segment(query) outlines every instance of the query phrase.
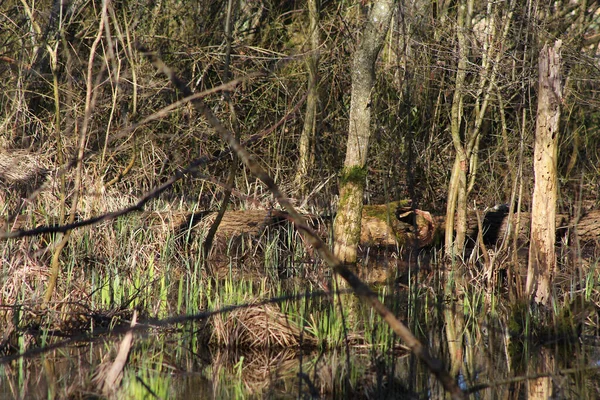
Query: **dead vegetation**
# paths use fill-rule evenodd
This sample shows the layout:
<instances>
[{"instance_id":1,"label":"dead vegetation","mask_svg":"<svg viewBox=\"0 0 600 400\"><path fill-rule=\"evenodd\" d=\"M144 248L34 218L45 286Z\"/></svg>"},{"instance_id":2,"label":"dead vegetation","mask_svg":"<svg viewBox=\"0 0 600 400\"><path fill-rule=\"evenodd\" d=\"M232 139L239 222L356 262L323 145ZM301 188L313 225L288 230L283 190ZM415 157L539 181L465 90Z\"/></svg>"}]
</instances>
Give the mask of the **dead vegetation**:
<instances>
[{"instance_id":1,"label":"dead vegetation","mask_svg":"<svg viewBox=\"0 0 600 400\"><path fill-rule=\"evenodd\" d=\"M211 319L212 331L212 341L221 346L231 349L256 349L279 348L296 348L301 345L314 346L317 340L306 331L301 334L301 329L287 315L280 311L277 305L265 305L263 306L251 307L235 310L229 313L216 315Z\"/></svg>"},{"instance_id":2,"label":"dead vegetation","mask_svg":"<svg viewBox=\"0 0 600 400\"><path fill-rule=\"evenodd\" d=\"M21 150L14 150L0 149L0 181L3 181L7 186L18 185L34 189L38 188L45 180L49 172L40 155L33 154L27 151Z\"/></svg>"},{"instance_id":3,"label":"dead vegetation","mask_svg":"<svg viewBox=\"0 0 600 400\"><path fill-rule=\"evenodd\" d=\"M150 4L102 2L100 9L77 1L62 9L47 2L3 4L2 16L11 22L0 35L6 48L0 59L0 143L0 175L5 232L59 224L71 217L77 222L133 206L155 188L163 188L128 215L75 229L63 254L59 254L60 280L51 303L41 304L59 234L52 233L5 242L1 251L0 352L9 356L38 347L45 336L56 343L60 335L74 335L122 324L134 308L143 310L145 318L154 319L206 310L208 295L218 296L222 281L269 276L274 286L290 275L304 288L328 288L321 259L290 229L290 214L274 209L272 197L244 167L227 184L232 158L213 128L141 57L134 44L142 38L150 49L158 49L184 82L226 126L240 125L235 131L265 169L293 195L301 186L291 183L297 169L297 149L304 110L306 35L301 3L259 1L240 10L230 36L235 54L228 63L234 82L224 82L223 2L208 1L195 7L159 2ZM436 1L424 9L406 8L389 36L377 75L377 94L372 103L376 139L368 156L367 205L361 229L364 254L383 254L389 262L384 272L368 268L359 273L373 281L390 283L397 290L398 269L405 264L400 249L439 245L448 176L453 157L447 131L456 70L455 6L433 14L428 7L446 7ZM469 191L479 209L516 199L520 205L519 230L513 234L506 215L469 213L467 240L476 249L462 258L470 278L455 292L464 305L484 291L486 304L473 307L485 314L498 302L511 297L506 293L519 286L517 252L528 240L532 142L535 66L517 42L534 51L527 29L514 29L494 67L498 78L477 143L478 168ZM598 211L580 204L598 205L597 145L599 141L596 91L598 71L593 36L587 36L585 48L568 52L569 78L564 105L569 107L569 117L563 121L558 165L563 193L558 252L562 255L556 286L560 306L570 306L572 294L590 310L597 312L599 301L595 247L599 237ZM315 164L302 184L311 194L297 202L308 206L303 215L333 218L337 192L336 177L343 160L350 85L349 57L355 45L361 14L370 4L324 2L319 25L328 35L319 50L328 62L317 67L318 104ZM236 310L212 317L212 332L196 332L200 337L212 333L214 344L239 348L294 347L317 340L294 324L279 305L264 305ZM470 94L479 93L480 78L488 69L479 65L489 14L512 17L502 7L508 3L489 2L489 12L476 5L477 30L464 29L473 51L469 58L462 126L473 129L468 117L479 105ZM231 181L234 189L230 210L225 213L208 261L201 257L202 240ZM244 370L253 393L261 393L267 373L257 367L291 363L292 356L257 357ZM587 11L574 6L557 24L574 24L596 15L594 2ZM322 393L334 393L341 366L322 371ZM410 197L418 208L389 207L389 200ZM599 322L592 312L578 315L591 330ZM351 344L363 343L364 325L348 336ZM492 244L509 237L512 248L496 252ZM524 27L538 27L518 11L514 21ZM81 190L77 186L72 162L80 158ZM330 240L329 227L319 221L321 239ZM23 201L44 185L49 188L35 199ZM411 259L412 271L431 270ZM218 259L220 272L209 271L208 263ZM424 292L435 292L441 288L425 284ZM488 49L499 49L498 43L487 43ZM583 24L572 32L586 33ZM207 284L215 277L217 288Z\"/></svg>"}]
</instances>

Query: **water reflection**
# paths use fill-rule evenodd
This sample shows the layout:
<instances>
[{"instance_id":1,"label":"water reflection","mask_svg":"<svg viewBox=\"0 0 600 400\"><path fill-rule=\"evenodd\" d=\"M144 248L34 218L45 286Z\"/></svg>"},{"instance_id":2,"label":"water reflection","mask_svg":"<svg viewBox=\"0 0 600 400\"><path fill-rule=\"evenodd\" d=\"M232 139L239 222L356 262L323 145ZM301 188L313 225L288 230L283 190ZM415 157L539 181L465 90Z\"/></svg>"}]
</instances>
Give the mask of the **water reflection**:
<instances>
[{"instance_id":1,"label":"water reflection","mask_svg":"<svg viewBox=\"0 0 600 400\"><path fill-rule=\"evenodd\" d=\"M212 344L205 333L207 322L189 323L180 329L158 330L136 336L123 378L118 398L138 398L153 397L175 399L202 398L346 398L403 399L444 398L443 388L424 366L409 353L383 323L351 295L339 297L348 314L345 329L328 331L327 342L316 340L303 324L303 332L296 333L298 340L287 345L259 346L251 350L239 348L231 350ZM600 394L599 353L597 330L588 327L574 337L564 337L544 345L509 329L510 312L499 306L492 313L485 301L475 302L466 292L459 296L441 295L445 289L434 286L441 278L429 272L397 277L387 271L377 287L385 302L430 349L438 357L457 374L461 389L473 391L477 399L546 398L597 398ZM118 345L118 337L103 342L85 343L53 351L37 357L10 362L0 367L0 398L36 399L41 398L89 398L99 395L93 381L103 363L111 359ZM314 299L304 303L303 316L319 310L321 318L327 314L322 311L331 305L336 311L338 306L327 299ZM267 311L279 319L286 318L286 314ZM29 338L34 348L39 338ZM280 307L289 311L290 305Z\"/></svg>"}]
</instances>

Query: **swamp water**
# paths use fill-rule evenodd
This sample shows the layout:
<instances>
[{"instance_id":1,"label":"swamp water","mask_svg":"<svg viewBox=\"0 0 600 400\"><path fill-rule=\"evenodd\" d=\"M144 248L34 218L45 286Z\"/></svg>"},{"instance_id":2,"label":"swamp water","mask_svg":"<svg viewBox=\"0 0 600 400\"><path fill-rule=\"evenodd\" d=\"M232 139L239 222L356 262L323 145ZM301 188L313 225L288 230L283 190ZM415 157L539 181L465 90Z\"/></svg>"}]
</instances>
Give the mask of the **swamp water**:
<instances>
[{"instance_id":1,"label":"swamp water","mask_svg":"<svg viewBox=\"0 0 600 400\"><path fill-rule=\"evenodd\" d=\"M133 249L132 241L119 241L120 249L112 249L106 259L94 258L90 240L80 240L72 251L75 257L62 273L58 293L66 293L63 300L46 311L31 299L40 298L46 282L37 270L24 279L22 270L5 271L3 285L16 293L12 305L5 295L1 310L5 326L0 328L0 398L34 399L45 398L103 398L102 382L114 360L135 309L138 323L117 390L108 396L121 399L256 398L324 398L433 399L444 398L443 386L391 331L381 318L345 289L327 292L328 268L316 262L305 264L294 262L284 268L281 255L260 254L262 264L252 271L231 258L217 282L204 278L202 262L172 252L173 246L161 246L159 251ZM456 278L440 270L428 255L425 268L419 268L420 261L408 264L393 258L381 265L372 262L358 275L371 285L386 305L457 377L461 388L472 392L469 398L486 399L548 398L544 394L552 393L553 398L600 398L600 343L597 307L572 316L553 331L538 332L528 314L515 312L499 278L497 286L487 289L466 278L461 285L446 286ZM590 296L599 290L598 274L584 275ZM210 268L223 271L222 264Z\"/></svg>"}]
</instances>

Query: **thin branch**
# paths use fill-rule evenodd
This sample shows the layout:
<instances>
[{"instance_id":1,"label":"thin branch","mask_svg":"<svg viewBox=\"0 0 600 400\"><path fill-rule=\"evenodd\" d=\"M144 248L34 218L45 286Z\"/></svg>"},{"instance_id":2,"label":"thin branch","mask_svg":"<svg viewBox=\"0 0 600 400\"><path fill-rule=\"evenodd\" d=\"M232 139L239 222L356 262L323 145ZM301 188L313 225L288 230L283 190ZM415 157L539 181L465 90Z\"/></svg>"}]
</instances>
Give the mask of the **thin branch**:
<instances>
[{"instance_id":1,"label":"thin branch","mask_svg":"<svg viewBox=\"0 0 600 400\"><path fill-rule=\"evenodd\" d=\"M282 207L288 212L296 227L301 233L309 244L318 252L325 262L350 285L361 300L372 307L400 337L417 357L423 361L454 399L464 399L464 394L455 381L446 370L442 362L430 354L428 348L419 341L401 321L381 302L376 294L340 261L307 223L305 219L293 206L286 196L280 191L278 186L268 173L256 162L254 158L240 143L235 137L200 99L193 102L196 109L234 151L254 176L261 180L269 189ZM191 91L179 77L154 53L149 51L140 45L138 49L156 68L167 76L175 87L182 92L185 97L191 95Z\"/></svg>"}]
</instances>

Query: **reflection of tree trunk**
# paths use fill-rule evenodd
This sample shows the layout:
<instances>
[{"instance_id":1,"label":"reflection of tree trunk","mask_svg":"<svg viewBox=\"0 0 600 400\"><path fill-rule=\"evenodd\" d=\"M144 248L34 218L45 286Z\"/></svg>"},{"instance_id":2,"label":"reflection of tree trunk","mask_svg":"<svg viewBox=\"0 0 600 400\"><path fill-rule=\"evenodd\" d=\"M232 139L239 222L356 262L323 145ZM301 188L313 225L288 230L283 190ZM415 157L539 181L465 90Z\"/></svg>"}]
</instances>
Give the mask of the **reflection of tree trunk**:
<instances>
[{"instance_id":1,"label":"reflection of tree trunk","mask_svg":"<svg viewBox=\"0 0 600 400\"><path fill-rule=\"evenodd\" d=\"M416 380L420 381L415 388L417 392L428 393L430 399L447 399L444 388L436 378L432 374L428 374L426 370L421 369L418 363L411 368L411 373L417 376ZM441 354L444 352L444 345L448 343L443 334L444 330L445 320L442 315L435 313L428 324L428 336L434 353ZM423 328L417 320L414 321L413 331L417 331ZM419 300L415 299L415 309L419 309L424 305L419 303L424 301L424 299Z\"/></svg>"},{"instance_id":2,"label":"reflection of tree trunk","mask_svg":"<svg viewBox=\"0 0 600 400\"><path fill-rule=\"evenodd\" d=\"M366 170L365 166L370 136L371 94L375 80L375 64L387 33L393 11L394 1L388 0L373 1L360 44L355 52L352 75L352 88L348 138L345 163L341 176L340 191L340 201L336 219L334 223L335 253L341 261L352 263L356 261L357 246L360 239L360 228Z\"/></svg>"},{"instance_id":3,"label":"reflection of tree trunk","mask_svg":"<svg viewBox=\"0 0 600 400\"><path fill-rule=\"evenodd\" d=\"M463 342L464 320L461 310L457 310L457 307L447 307L443 311L444 315L446 335L450 357L450 375L454 377L460 372L463 364ZM446 297L451 296L450 298L456 296L456 283L453 284L447 283L445 287Z\"/></svg>"},{"instance_id":4,"label":"reflection of tree trunk","mask_svg":"<svg viewBox=\"0 0 600 400\"><path fill-rule=\"evenodd\" d=\"M299 144L299 153L298 168L295 179L296 187L301 194L305 191L306 178L314 162L314 153L318 99L318 89L319 41L319 30L318 25L319 19L318 0L309 0L308 3L310 23L310 32L311 54L307 60L307 64L309 76L308 93L306 104L306 110L304 124Z\"/></svg>"},{"instance_id":5,"label":"reflection of tree trunk","mask_svg":"<svg viewBox=\"0 0 600 400\"><path fill-rule=\"evenodd\" d=\"M530 400L545 400L553 398L553 391L552 378L549 376L528 380L527 385L527 398ZM543 347L540 348L541 353L535 363L537 366L536 371L530 371L528 375L541 373L541 374L555 371L556 363L550 349Z\"/></svg>"},{"instance_id":6,"label":"reflection of tree trunk","mask_svg":"<svg viewBox=\"0 0 600 400\"><path fill-rule=\"evenodd\" d=\"M558 134L560 115L560 105L562 97L560 70L560 53L561 41L557 40L552 48L545 44L539 55L539 86L534 155L534 187L532 203L531 233L526 291L527 296L532 296L535 292L535 300L540 303L549 304L551 289L551 277L556 265L555 245L556 237L556 228L555 224L557 193L557 176Z\"/></svg>"}]
</instances>

